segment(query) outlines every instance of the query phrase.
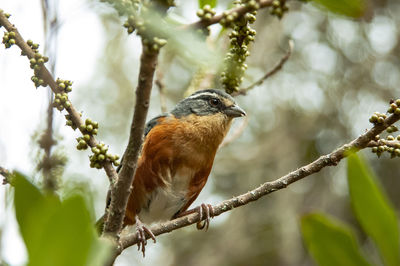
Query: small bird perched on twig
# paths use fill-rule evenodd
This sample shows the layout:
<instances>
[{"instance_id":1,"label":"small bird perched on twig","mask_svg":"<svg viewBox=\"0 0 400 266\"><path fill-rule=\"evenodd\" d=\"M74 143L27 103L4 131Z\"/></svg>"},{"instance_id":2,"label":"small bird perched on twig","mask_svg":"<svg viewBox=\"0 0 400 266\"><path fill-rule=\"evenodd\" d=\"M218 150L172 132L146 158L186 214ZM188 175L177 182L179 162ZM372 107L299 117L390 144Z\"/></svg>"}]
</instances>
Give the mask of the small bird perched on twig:
<instances>
[{"instance_id":1,"label":"small bird perched on twig","mask_svg":"<svg viewBox=\"0 0 400 266\"><path fill-rule=\"evenodd\" d=\"M147 123L144 134L145 138L133 182L133 188L128 201L124 222L124 226L136 224L136 228L139 240L138 249L141 247L144 256L146 241L146 232L155 241L155 235L145 226L155 222L168 220L178 217L184 213L198 196L205 184L210 173L217 150L229 129L233 118L247 115L235 102L231 96L220 90L209 89L196 92L179 102L171 112L154 118ZM199 212L200 219L197 225L198 229L208 228L210 217L213 217L212 206L208 204L202 204L193 211Z\"/></svg>"}]
</instances>

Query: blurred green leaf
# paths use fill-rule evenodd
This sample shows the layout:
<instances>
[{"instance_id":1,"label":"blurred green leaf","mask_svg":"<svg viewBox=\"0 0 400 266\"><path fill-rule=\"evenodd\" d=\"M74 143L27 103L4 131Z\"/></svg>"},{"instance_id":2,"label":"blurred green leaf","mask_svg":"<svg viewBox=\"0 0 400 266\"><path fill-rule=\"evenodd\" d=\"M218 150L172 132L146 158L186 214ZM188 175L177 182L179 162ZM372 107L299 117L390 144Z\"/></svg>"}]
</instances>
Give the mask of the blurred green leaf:
<instances>
[{"instance_id":1,"label":"blurred green leaf","mask_svg":"<svg viewBox=\"0 0 400 266\"><path fill-rule=\"evenodd\" d=\"M367 5L365 0L312 0L316 3L334 13L355 18L359 18L359 17L363 16L366 11Z\"/></svg>"},{"instance_id":2,"label":"blurred green leaf","mask_svg":"<svg viewBox=\"0 0 400 266\"><path fill-rule=\"evenodd\" d=\"M317 213L303 216L301 220L301 228L304 240L308 250L317 263L322 266L365 266L370 265L362 256L353 233L349 228L340 222Z\"/></svg>"},{"instance_id":3,"label":"blurred green leaf","mask_svg":"<svg viewBox=\"0 0 400 266\"><path fill-rule=\"evenodd\" d=\"M60 203L56 197L50 196L45 197L39 190L39 189L27 180L28 179L19 173L15 173L15 193L14 200L17 220L20 228L21 233L26 245L29 255L40 252L39 240L44 233L46 222L53 213L53 211L59 207Z\"/></svg>"},{"instance_id":4,"label":"blurred green leaf","mask_svg":"<svg viewBox=\"0 0 400 266\"><path fill-rule=\"evenodd\" d=\"M348 181L352 205L356 216L364 231L371 237L378 247L386 265L400 265L400 259L399 232L396 214L385 194L378 184L374 176L364 161L360 159L357 155L353 154L348 157Z\"/></svg>"},{"instance_id":5,"label":"blurred green leaf","mask_svg":"<svg viewBox=\"0 0 400 266\"><path fill-rule=\"evenodd\" d=\"M44 194L24 177L20 174L16 174L15 193L15 205L17 220L28 251L29 259L28 265L33 266L51 266L55 265L59 266L80 265L101 265L107 257L109 253L109 247L99 240L93 226L94 222L91 218L91 211L82 193L71 194L62 201L55 195L49 194Z\"/></svg>"},{"instance_id":6,"label":"blurred green leaf","mask_svg":"<svg viewBox=\"0 0 400 266\"><path fill-rule=\"evenodd\" d=\"M210 5L213 9L217 4L217 0L198 0L199 7L202 8L206 5Z\"/></svg>"},{"instance_id":7,"label":"blurred green leaf","mask_svg":"<svg viewBox=\"0 0 400 266\"><path fill-rule=\"evenodd\" d=\"M149 20L148 29L151 34L162 37L167 39L167 44L169 51L178 55L188 63L195 65L209 67L213 67L217 66L223 62L223 56L219 53L208 46L205 40L205 35L200 34L198 30L185 28L185 25L178 21L176 15L172 16L162 17L156 12L150 12L146 18Z\"/></svg>"}]
</instances>

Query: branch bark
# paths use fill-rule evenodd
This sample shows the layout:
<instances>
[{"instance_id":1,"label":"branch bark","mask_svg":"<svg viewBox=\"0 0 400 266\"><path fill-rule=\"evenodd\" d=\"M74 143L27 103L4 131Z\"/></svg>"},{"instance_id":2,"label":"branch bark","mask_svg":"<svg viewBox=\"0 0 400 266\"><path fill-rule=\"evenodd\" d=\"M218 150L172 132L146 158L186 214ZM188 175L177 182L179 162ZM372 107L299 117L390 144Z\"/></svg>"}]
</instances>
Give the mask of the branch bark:
<instances>
[{"instance_id":1,"label":"branch bark","mask_svg":"<svg viewBox=\"0 0 400 266\"><path fill-rule=\"evenodd\" d=\"M111 201L103 233L104 235L111 236L114 240L118 240L120 230L121 230L128 198L132 189L131 187L137 163L143 140L143 134L148 110L154 74L158 57L158 51L152 51L144 44L142 44L142 50L138 85L136 91L136 101L128 145L124 154L122 167L117 181L115 185L111 184Z\"/></svg>"},{"instance_id":2,"label":"branch bark","mask_svg":"<svg viewBox=\"0 0 400 266\"><path fill-rule=\"evenodd\" d=\"M300 168L272 182L267 182L256 188L248 192L224 201L214 206L213 207L214 216L217 216L223 213L257 200L264 196L281 189L285 188L289 185L306 177L318 172L325 167L337 165L343 158L347 157L350 152L356 152L369 146L371 141L388 127L400 119L400 115L392 114L381 124L377 124L372 128L349 143L342 146L331 153L320 157L311 163ZM192 213L185 216L163 223L157 224L151 227L151 231L157 236L198 222L199 217L198 213ZM125 249L137 243L138 239L136 234L130 234L121 238L119 248L117 254L118 255Z\"/></svg>"},{"instance_id":3,"label":"branch bark","mask_svg":"<svg viewBox=\"0 0 400 266\"><path fill-rule=\"evenodd\" d=\"M9 21L2 11L0 11L0 25L4 27L8 32L14 32L16 45L21 49L22 53L30 59L34 57L34 53L29 45L25 41L18 31L16 27L12 24ZM43 65L39 73L40 78L44 80L45 84L48 84L53 92L57 93L61 92L57 86L57 84L55 80L47 68ZM71 106L65 109L71 117L72 122L79 128L84 124L79 112L75 108L71 103ZM111 162L107 161L104 165L104 169L110 181L116 180L118 175ZM88 143L90 147L94 147L99 143L92 135Z\"/></svg>"}]
</instances>

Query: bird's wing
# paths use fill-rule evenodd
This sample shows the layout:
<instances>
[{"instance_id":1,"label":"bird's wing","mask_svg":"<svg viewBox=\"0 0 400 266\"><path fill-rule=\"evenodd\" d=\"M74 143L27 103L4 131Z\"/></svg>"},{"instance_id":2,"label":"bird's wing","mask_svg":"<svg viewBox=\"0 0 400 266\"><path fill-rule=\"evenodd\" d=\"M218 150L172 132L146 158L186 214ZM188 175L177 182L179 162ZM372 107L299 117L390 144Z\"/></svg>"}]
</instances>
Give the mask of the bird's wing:
<instances>
[{"instance_id":1,"label":"bird's wing","mask_svg":"<svg viewBox=\"0 0 400 266\"><path fill-rule=\"evenodd\" d=\"M144 130L144 136L146 137L152 128L153 129L158 123L159 125L159 119L162 118L167 117L170 115L166 113L159 115L155 117L149 121L147 123Z\"/></svg>"},{"instance_id":2,"label":"bird's wing","mask_svg":"<svg viewBox=\"0 0 400 266\"><path fill-rule=\"evenodd\" d=\"M152 129L158 124L159 124L159 119L162 118L169 116L169 114L165 113L160 115L159 115L153 118L149 121L146 124L144 131L144 138L146 138L146 137L151 130ZM120 165L117 167L116 171L119 172L122 167L124 159L124 156L122 156Z\"/></svg>"}]
</instances>

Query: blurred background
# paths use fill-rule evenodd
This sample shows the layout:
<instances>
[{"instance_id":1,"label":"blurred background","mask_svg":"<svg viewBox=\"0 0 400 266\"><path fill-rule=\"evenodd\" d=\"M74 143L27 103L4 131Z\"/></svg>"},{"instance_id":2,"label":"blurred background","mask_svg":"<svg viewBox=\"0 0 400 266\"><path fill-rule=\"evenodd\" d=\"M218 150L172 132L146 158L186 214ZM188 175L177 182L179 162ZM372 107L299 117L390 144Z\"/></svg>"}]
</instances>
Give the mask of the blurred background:
<instances>
[{"instance_id":1,"label":"blurred background","mask_svg":"<svg viewBox=\"0 0 400 266\"><path fill-rule=\"evenodd\" d=\"M328 13L312 4L295 1L288 2L289 10L281 20L269 14L268 9L259 10L254 27L258 33L252 46L243 87L250 85L271 69L286 54L289 39L294 40L295 49L283 69L244 96L237 96L237 102L248 112L248 122L241 135L218 152L209 181L194 206L204 202L213 204L250 190L264 182L276 179L349 142L370 127L368 119L374 111L385 112L390 99L398 98L400 93L400 60L399 56L400 2L393 0L370 1L368 16L355 20ZM371 243L359 229L349 204L346 177L346 164L343 160L337 167L325 168L320 172L246 206L221 215L213 219L208 232L199 232L193 225L158 237L156 245L149 243L145 259L133 246L125 251L117 260L116 265L313 265L303 245L299 229L299 218L305 213L316 210L338 217L357 230L360 242L371 261L380 263ZM55 6L57 11L57 31L47 42L50 57L55 58L55 76L74 81L71 100L83 115L99 122L99 139L110 145L111 152L122 155L127 142L133 108L141 48L139 37L128 35L122 26L123 22L109 5L95 1L60 1ZM46 113L48 102L48 91L42 87L36 90L30 80L32 74L27 61L16 47L0 50L0 165L8 169L17 169L41 182L36 166L41 153L37 143L46 125ZM58 112L54 113L54 135L57 141L55 152L65 156L67 161L60 187L85 186L92 192L97 218L103 213L108 182L104 172L89 168L88 151L81 152L75 149L77 133L64 126L65 118ZM169 111L199 75L197 66L175 52L168 45L162 49L157 76L162 82L166 106ZM12 265L22 265L26 260L26 252L15 221L9 186L0 186L0 259ZM11 20L26 39L31 39L43 45L46 41L41 1L0 0L0 8L12 14ZM398 159L390 159L386 153L379 160L367 150L363 152L395 206L399 209L400 165ZM169 11L171 17L182 23L196 22L197 1L181 1ZM224 55L229 42L226 32L220 35L221 26L213 25L208 45ZM158 87L154 85L148 119L162 112ZM216 10L222 13L232 2L219 0ZM233 126L231 134L241 127L244 121L239 119Z\"/></svg>"}]
</instances>

